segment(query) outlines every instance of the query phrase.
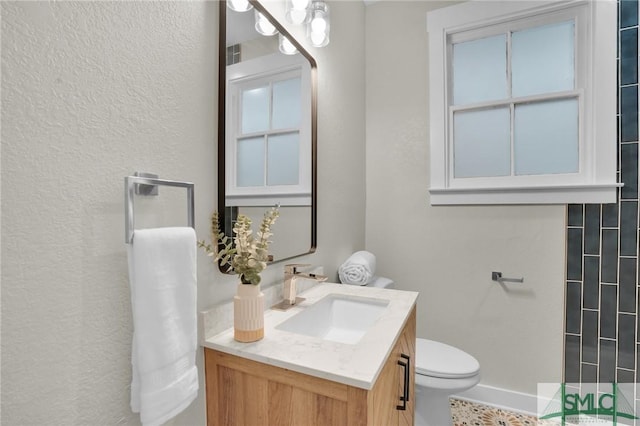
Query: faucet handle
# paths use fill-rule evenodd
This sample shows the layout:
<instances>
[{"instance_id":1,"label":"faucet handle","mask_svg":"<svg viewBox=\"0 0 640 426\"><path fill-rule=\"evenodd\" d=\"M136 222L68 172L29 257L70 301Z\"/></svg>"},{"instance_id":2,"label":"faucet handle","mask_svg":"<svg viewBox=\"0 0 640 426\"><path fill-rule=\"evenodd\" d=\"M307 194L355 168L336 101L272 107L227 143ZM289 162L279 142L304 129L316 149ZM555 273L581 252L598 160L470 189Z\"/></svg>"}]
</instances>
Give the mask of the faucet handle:
<instances>
[{"instance_id":1,"label":"faucet handle","mask_svg":"<svg viewBox=\"0 0 640 426\"><path fill-rule=\"evenodd\" d=\"M290 274L296 274L297 272L297 268L304 267L308 267L312 265L310 264L286 264L285 266L284 264L285 272L285 273Z\"/></svg>"}]
</instances>

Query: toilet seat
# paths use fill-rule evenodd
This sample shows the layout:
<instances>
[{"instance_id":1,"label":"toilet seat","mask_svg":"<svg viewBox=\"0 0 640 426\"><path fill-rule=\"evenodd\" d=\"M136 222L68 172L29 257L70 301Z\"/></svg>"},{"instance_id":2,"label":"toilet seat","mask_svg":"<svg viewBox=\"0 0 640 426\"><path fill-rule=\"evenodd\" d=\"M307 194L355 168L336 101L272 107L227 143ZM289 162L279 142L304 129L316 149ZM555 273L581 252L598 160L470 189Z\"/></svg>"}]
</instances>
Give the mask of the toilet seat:
<instances>
[{"instance_id":1,"label":"toilet seat","mask_svg":"<svg viewBox=\"0 0 640 426\"><path fill-rule=\"evenodd\" d=\"M472 377L478 374L480 369L479 363L474 357L459 349L440 342L420 338L416 338L416 374L438 378L449 379L459 379Z\"/></svg>"}]
</instances>

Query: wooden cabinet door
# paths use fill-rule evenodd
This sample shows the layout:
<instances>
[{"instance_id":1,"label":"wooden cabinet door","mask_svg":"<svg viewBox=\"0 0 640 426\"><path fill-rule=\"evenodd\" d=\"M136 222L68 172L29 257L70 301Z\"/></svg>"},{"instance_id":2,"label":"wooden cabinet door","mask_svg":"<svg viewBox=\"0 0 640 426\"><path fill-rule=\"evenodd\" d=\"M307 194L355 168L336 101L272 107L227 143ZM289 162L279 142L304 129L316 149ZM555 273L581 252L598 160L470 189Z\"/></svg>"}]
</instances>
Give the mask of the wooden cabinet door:
<instances>
[{"instance_id":1,"label":"wooden cabinet door","mask_svg":"<svg viewBox=\"0 0 640 426\"><path fill-rule=\"evenodd\" d=\"M370 420L369 424L378 425L397 425L399 420L399 413L397 406L399 402L400 382L398 378L400 373L397 359L395 347L385 364L372 390L369 395L369 401L368 401L370 416Z\"/></svg>"},{"instance_id":2,"label":"wooden cabinet door","mask_svg":"<svg viewBox=\"0 0 640 426\"><path fill-rule=\"evenodd\" d=\"M367 391L342 384L314 377L205 348L207 419L207 426L299 426L304 425L333 426L365 426L367 422L366 407Z\"/></svg>"},{"instance_id":3,"label":"wooden cabinet door","mask_svg":"<svg viewBox=\"0 0 640 426\"><path fill-rule=\"evenodd\" d=\"M408 395L408 399L406 405L406 410L398 411L399 415L398 424L410 426L414 425L415 395L415 354L416 336L415 307L396 345L396 348L401 361L407 364L409 384ZM401 370L400 375L401 382L405 381ZM404 383L400 383L401 389L404 390ZM408 359L402 357L404 354Z\"/></svg>"},{"instance_id":4,"label":"wooden cabinet door","mask_svg":"<svg viewBox=\"0 0 640 426\"><path fill-rule=\"evenodd\" d=\"M413 425L414 420L415 374L415 309L414 309L381 372L369 396L370 424L383 426L392 425ZM398 406L405 406L401 398L406 394L405 375L408 375L408 397L405 410L400 410ZM399 362L404 363L406 367L399 364Z\"/></svg>"}]
</instances>

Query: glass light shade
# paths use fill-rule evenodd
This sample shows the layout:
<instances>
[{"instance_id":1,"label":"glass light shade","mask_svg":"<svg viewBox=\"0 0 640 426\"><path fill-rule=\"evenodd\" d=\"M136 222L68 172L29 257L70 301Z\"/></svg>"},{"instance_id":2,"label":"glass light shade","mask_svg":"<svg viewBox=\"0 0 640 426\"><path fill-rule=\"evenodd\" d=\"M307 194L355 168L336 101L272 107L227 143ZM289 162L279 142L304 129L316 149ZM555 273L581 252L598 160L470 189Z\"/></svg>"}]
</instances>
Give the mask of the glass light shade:
<instances>
[{"instance_id":1,"label":"glass light shade","mask_svg":"<svg viewBox=\"0 0 640 426\"><path fill-rule=\"evenodd\" d=\"M308 13L306 9L304 10L290 9L292 10L287 11L286 16L287 21L293 24L298 25L304 24L307 21L308 17Z\"/></svg>"},{"instance_id":2,"label":"glass light shade","mask_svg":"<svg viewBox=\"0 0 640 426\"><path fill-rule=\"evenodd\" d=\"M279 34L279 49L281 53L288 55L293 55L297 53L297 49L286 37L281 34Z\"/></svg>"},{"instance_id":3,"label":"glass light shade","mask_svg":"<svg viewBox=\"0 0 640 426\"><path fill-rule=\"evenodd\" d=\"M298 10L303 10L307 9L307 8L311 2L310 0L289 0L289 4L291 5L291 8Z\"/></svg>"},{"instance_id":4,"label":"glass light shade","mask_svg":"<svg viewBox=\"0 0 640 426\"><path fill-rule=\"evenodd\" d=\"M255 28L257 32L263 35L268 36L272 36L278 33L278 31L274 25L261 13L256 10L255 13Z\"/></svg>"},{"instance_id":5,"label":"glass light shade","mask_svg":"<svg viewBox=\"0 0 640 426\"><path fill-rule=\"evenodd\" d=\"M298 25L306 23L308 20L309 13L308 12L308 7L310 3L310 0L287 0L286 13L286 18L288 22Z\"/></svg>"},{"instance_id":6,"label":"glass light shade","mask_svg":"<svg viewBox=\"0 0 640 426\"><path fill-rule=\"evenodd\" d=\"M228 0L227 2L227 6L232 10L238 12L243 12L251 10L253 7L251 3L250 4L248 0Z\"/></svg>"},{"instance_id":7,"label":"glass light shade","mask_svg":"<svg viewBox=\"0 0 640 426\"><path fill-rule=\"evenodd\" d=\"M327 28L327 23L323 16L319 14L317 14L312 20L310 24L311 30L311 32L318 33L325 33Z\"/></svg>"},{"instance_id":8,"label":"glass light shade","mask_svg":"<svg viewBox=\"0 0 640 426\"><path fill-rule=\"evenodd\" d=\"M323 1L313 1L311 8L311 15L309 23L307 26L307 36L314 47L323 47L329 44L330 23L329 8L327 4Z\"/></svg>"},{"instance_id":9,"label":"glass light shade","mask_svg":"<svg viewBox=\"0 0 640 426\"><path fill-rule=\"evenodd\" d=\"M329 37L327 33L323 32L313 32L313 31L309 33L309 38L311 42L311 44L315 47L323 47L329 44Z\"/></svg>"}]
</instances>

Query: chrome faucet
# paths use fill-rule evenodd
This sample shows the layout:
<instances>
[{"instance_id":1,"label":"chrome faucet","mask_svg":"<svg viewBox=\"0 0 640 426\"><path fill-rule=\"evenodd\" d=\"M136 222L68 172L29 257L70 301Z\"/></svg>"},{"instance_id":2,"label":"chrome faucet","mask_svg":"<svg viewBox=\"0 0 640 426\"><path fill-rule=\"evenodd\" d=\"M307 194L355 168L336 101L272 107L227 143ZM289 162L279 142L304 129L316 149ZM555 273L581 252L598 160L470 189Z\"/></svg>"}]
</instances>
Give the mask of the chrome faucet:
<instances>
[{"instance_id":1,"label":"chrome faucet","mask_svg":"<svg viewBox=\"0 0 640 426\"><path fill-rule=\"evenodd\" d=\"M298 272L298 268L307 267L312 266L308 264L288 264L284 266L285 272L284 288L283 291L284 300L283 304L294 305L298 302L305 299L296 297L296 278L304 278L314 280L321 282L325 281L329 278L323 275L310 273L304 273Z\"/></svg>"}]
</instances>

